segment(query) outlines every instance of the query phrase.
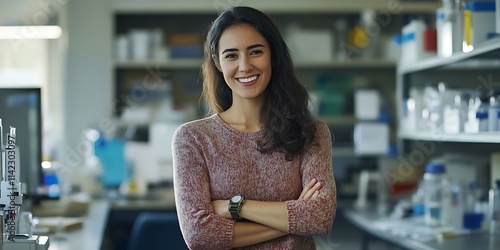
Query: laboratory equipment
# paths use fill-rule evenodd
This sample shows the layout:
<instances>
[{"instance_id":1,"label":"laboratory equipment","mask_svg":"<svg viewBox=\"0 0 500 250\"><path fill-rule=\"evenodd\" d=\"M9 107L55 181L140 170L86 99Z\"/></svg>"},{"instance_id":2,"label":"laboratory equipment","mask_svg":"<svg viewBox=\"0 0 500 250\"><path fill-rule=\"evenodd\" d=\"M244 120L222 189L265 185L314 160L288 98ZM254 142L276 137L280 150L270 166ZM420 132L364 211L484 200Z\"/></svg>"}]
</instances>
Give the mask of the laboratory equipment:
<instances>
[{"instance_id":1,"label":"laboratory equipment","mask_svg":"<svg viewBox=\"0 0 500 250\"><path fill-rule=\"evenodd\" d=\"M43 236L24 234L18 234L19 219L21 211L21 206L23 202L22 185L20 181L20 176L19 151L16 144L17 135L15 127L10 127L9 132L5 138L5 146L3 147L3 125L0 117L0 143L5 150L1 152L2 158L0 158L1 175L0 188L0 215L1 221L0 230L2 237L0 237L0 250L47 250L49 246L49 240L48 236Z\"/></svg>"},{"instance_id":2,"label":"laboratory equipment","mask_svg":"<svg viewBox=\"0 0 500 250\"><path fill-rule=\"evenodd\" d=\"M18 158L22 166L19 173L21 183L30 183L24 186L24 207L29 210L33 204L37 203L39 200L48 198L45 191L47 189L43 180L43 170L41 166L42 158L42 91L40 87L28 88L23 87L15 88L6 88L0 87L0 117L3 121L4 126L8 125L16 128L18 132L23 134L16 139L16 147L21 153Z\"/></svg>"},{"instance_id":3,"label":"laboratory equipment","mask_svg":"<svg viewBox=\"0 0 500 250\"><path fill-rule=\"evenodd\" d=\"M426 171L424 175L424 190L425 195L424 199L425 209L424 216L425 224L429 226L439 226L443 225L444 219L446 218L445 211L443 204L445 203L446 187L446 173L444 164L436 162L429 162L426 167Z\"/></svg>"}]
</instances>

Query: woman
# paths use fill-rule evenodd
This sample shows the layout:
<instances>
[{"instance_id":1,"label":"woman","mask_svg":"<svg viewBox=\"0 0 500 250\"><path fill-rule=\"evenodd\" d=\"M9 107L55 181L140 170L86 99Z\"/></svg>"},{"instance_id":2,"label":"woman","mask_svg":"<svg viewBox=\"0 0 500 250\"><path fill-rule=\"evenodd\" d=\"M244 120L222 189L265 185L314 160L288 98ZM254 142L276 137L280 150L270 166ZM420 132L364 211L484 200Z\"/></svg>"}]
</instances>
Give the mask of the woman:
<instances>
[{"instance_id":1,"label":"woman","mask_svg":"<svg viewBox=\"0 0 500 250\"><path fill-rule=\"evenodd\" d=\"M336 192L331 162L332 138L326 123L312 119L308 109L308 93L295 77L288 49L278 30L271 20L260 11L247 7L235 7L221 13L213 23L207 35L203 68L203 95L212 113L209 117L184 124L176 131L173 142L174 158L174 186L177 212L185 241L191 249L316 249L313 236L329 233L335 216L336 206Z\"/></svg>"}]
</instances>

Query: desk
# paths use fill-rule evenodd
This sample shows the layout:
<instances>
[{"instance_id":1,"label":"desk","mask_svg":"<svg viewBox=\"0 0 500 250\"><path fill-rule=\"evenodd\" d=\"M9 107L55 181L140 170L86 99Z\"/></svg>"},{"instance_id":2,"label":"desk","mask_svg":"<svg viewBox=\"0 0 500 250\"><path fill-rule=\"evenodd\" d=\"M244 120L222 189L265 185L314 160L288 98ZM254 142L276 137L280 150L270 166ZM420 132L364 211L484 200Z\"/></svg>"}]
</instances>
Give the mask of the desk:
<instances>
[{"instance_id":1,"label":"desk","mask_svg":"<svg viewBox=\"0 0 500 250\"><path fill-rule=\"evenodd\" d=\"M63 233L61 238L49 234L50 244L49 250L97 250L102 249L104 250L115 249L106 245L106 235L115 229L114 228L122 226L131 227L137 215L143 211L175 211L175 205L173 189L161 189L152 191L154 199L137 199L99 200L92 200L88 213L84 218L83 224L82 228L77 230ZM113 225L118 217L124 223ZM133 217L129 215L133 213Z\"/></svg>"},{"instance_id":2,"label":"desk","mask_svg":"<svg viewBox=\"0 0 500 250\"><path fill-rule=\"evenodd\" d=\"M78 230L64 233L60 239L52 235L49 236L50 244L49 250L96 250L100 249L104 234L110 206L109 202L104 200L97 201L93 201L90 207L88 214L85 216L82 228Z\"/></svg>"},{"instance_id":3,"label":"desk","mask_svg":"<svg viewBox=\"0 0 500 250\"><path fill-rule=\"evenodd\" d=\"M374 237L405 249L418 250L464 250L475 249L492 250L500 249L500 237L496 237L491 236L486 232L473 233L439 241L422 242L408 238L393 235L387 232L382 231L375 227L373 222L380 217L376 214L376 209L352 209L348 210L344 210L344 215L347 220L363 231L363 236L362 249L365 250L369 249L368 245L369 237Z\"/></svg>"}]
</instances>

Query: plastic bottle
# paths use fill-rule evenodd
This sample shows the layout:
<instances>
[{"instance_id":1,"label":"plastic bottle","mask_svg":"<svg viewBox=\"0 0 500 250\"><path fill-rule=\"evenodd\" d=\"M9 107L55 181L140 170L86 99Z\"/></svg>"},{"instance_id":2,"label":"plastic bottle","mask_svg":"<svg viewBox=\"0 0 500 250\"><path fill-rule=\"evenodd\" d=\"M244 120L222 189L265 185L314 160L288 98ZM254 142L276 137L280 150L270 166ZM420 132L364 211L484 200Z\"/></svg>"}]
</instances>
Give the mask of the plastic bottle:
<instances>
[{"instance_id":1,"label":"plastic bottle","mask_svg":"<svg viewBox=\"0 0 500 250\"><path fill-rule=\"evenodd\" d=\"M402 55L406 55L401 58L401 64L413 63L430 56L424 50L424 32L426 28L426 25L424 21L420 19L413 19L406 25L402 29Z\"/></svg>"},{"instance_id":2,"label":"plastic bottle","mask_svg":"<svg viewBox=\"0 0 500 250\"><path fill-rule=\"evenodd\" d=\"M499 92L493 91L495 92L492 92L489 100L488 119L488 130L491 132L499 131L500 130L498 122L499 118L498 114L500 111L500 96Z\"/></svg>"},{"instance_id":3,"label":"plastic bottle","mask_svg":"<svg viewBox=\"0 0 500 250\"><path fill-rule=\"evenodd\" d=\"M480 99L480 104L476 112L476 119L478 123L478 132L486 132L488 131L489 123L488 117L489 109L489 98L484 96L483 95Z\"/></svg>"},{"instance_id":4,"label":"plastic bottle","mask_svg":"<svg viewBox=\"0 0 500 250\"><path fill-rule=\"evenodd\" d=\"M426 171L424 175L425 205L425 212L424 216L425 224L429 226L440 226L444 224L444 220L446 217L444 213L446 212L444 208L445 200L446 185L446 173L444 164L436 162L429 162L426 167Z\"/></svg>"},{"instance_id":5,"label":"plastic bottle","mask_svg":"<svg viewBox=\"0 0 500 250\"><path fill-rule=\"evenodd\" d=\"M500 235L500 179L496 181L495 186L489 190L489 216L488 216L490 224L489 231L490 229L490 234L495 234Z\"/></svg>"},{"instance_id":6,"label":"plastic bottle","mask_svg":"<svg viewBox=\"0 0 500 250\"><path fill-rule=\"evenodd\" d=\"M453 53L462 51L463 35L463 0L443 0L443 6L437 10L436 15L436 24L438 39L438 55L442 57L450 57Z\"/></svg>"},{"instance_id":7,"label":"plastic bottle","mask_svg":"<svg viewBox=\"0 0 500 250\"><path fill-rule=\"evenodd\" d=\"M446 133L456 134L462 132L463 130L464 119L461 115L462 104L461 100L462 100L460 95L456 95L454 99L454 104L447 104L444 106L443 113L443 131Z\"/></svg>"},{"instance_id":8,"label":"plastic bottle","mask_svg":"<svg viewBox=\"0 0 500 250\"><path fill-rule=\"evenodd\" d=\"M443 120L443 108L442 101L443 103L442 97L445 92L446 88L446 84L444 82L440 82L436 85L429 85L425 87L424 92L424 105L428 113L427 117L423 117L426 124L426 129L429 131L438 131L442 130Z\"/></svg>"}]
</instances>

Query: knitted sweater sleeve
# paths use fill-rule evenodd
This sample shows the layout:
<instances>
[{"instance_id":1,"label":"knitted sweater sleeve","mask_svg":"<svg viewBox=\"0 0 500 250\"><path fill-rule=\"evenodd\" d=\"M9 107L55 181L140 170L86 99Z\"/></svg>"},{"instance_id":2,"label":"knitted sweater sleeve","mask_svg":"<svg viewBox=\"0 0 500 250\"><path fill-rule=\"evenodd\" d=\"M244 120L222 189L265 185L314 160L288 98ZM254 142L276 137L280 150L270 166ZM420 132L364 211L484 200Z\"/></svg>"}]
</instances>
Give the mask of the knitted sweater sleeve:
<instances>
[{"instance_id":1,"label":"knitted sweater sleeve","mask_svg":"<svg viewBox=\"0 0 500 250\"><path fill-rule=\"evenodd\" d=\"M289 224L288 229L288 233L299 235L320 235L329 233L332 226L336 211L336 188L333 175L332 162L332 137L328 127L324 122L316 121L317 131L315 137L316 145L307 145L303 154L301 167L302 175L302 185L303 187L315 177L323 185L317 198L305 201L301 200L291 200L286 202L288 213Z\"/></svg>"},{"instance_id":2,"label":"knitted sweater sleeve","mask_svg":"<svg viewBox=\"0 0 500 250\"><path fill-rule=\"evenodd\" d=\"M176 207L179 219L179 222L184 239L190 249L230 249L232 239L234 222L233 220L226 219L214 213L211 203L211 196L209 182L209 176L202 148L202 144L197 139L194 133L187 126L181 126L176 131L172 142L174 166L174 184Z\"/></svg>"}]
</instances>

